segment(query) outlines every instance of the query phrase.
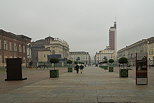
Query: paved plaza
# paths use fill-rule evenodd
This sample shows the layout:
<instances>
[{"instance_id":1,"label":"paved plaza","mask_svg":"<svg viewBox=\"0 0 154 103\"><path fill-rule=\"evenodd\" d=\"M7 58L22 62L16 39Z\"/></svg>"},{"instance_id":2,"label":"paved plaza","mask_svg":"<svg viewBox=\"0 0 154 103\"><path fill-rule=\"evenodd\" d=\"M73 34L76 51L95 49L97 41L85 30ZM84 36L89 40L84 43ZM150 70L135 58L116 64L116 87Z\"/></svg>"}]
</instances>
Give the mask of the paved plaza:
<instances>
[{"instance_id":1,"label":"paved plaza","mask_svg":"<svg viewBox=\"0 0 154 103\"><path fill-rule=\"evenodd\" d=\"M81 73L77 74L74 70L73 73L68 73L66 68L59 68L60 72L60 77L58 78L49 78L49 69L42 70L40 69L27 69L23 70L23 77L27 77L28 79L27 80L19 81L5 81L3 80L7 77L4 71L0 71L0 103L154 103L154 68L150 68L149 71L149 84L147 85L137 85L135 84L136 80L135 79L135 70L129 70L129 77L127 78L119 78L118 67L117 69L116 67L114 72L108 72L108 70L101 69L97 67L94 67L90 66L92 67L87 67L84 69L82 75Z\"/></svg>"}]
</instances>

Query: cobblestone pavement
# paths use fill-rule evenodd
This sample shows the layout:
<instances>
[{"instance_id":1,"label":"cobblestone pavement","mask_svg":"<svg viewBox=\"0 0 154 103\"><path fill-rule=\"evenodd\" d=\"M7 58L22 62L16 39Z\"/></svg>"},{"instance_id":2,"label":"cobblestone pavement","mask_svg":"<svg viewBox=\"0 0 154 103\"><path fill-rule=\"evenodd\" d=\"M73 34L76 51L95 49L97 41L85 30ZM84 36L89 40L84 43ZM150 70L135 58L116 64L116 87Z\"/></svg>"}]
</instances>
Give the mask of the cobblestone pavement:
<instances>
[{"instance_id":1,"label":"cobblestone pavement","mask_svg":"<svg viewBox=\"0 0 154 103\"><path fill-rule=\"evenodd\" d=\"M83 71L83 73L78 74L77 75L75 71L72 73L68 73L66 69L66 68L61 69L60 77L58 78L49 78L49 70L39 70L33 69L29 70L24 70L24 76L27 76L28 80L18 81L4 81L5 77L5 73L0 73L1 78L0 82L0 103L154 103L154 84L153 80L154 74L154 69L149 69L149 84L147 85L136 85L135 82L135 71L134 69L129 71L129 77L127 78L119 78L118 67L117 69L116 67L114 72L108 72L108 70L104 70L96 67L86 67Z\"/></svg>"}]
</instances>

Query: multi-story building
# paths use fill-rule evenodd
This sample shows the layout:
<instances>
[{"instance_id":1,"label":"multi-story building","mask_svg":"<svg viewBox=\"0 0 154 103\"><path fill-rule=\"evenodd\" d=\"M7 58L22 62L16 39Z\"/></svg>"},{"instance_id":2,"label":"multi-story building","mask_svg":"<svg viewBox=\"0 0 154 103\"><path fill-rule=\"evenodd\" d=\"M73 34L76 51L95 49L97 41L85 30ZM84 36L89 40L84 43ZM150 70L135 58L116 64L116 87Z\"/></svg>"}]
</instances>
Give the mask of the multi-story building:
<instances>
[{"instance_id":1,"label":"multi-story building","mask_svg":"<svg viewBox=\"0 0 154 103\"><path fill-rule=\"evenodd\" d=\"M3 30L0 30L0 67L5 67L6 65L6 58L22 58L23 66L26 66L28 60L27 59L27 44L31 42L31 38L28 37L23 35L16 35L10 32L7 32Z\"/></svg>"},{"instance_id":2,"label":"multi-story building","mask_svg":"<svg viewBox=\"0 0 154 103\"><path fill-rule=\"evenodd\" d=\"M115 50L116 52L117 48L117 43L116 39L117 31L116 26L116 22L114 22L114 26L112 27L110 27L109 32L109 49L111 50Z\"/></svg>"},{"instance_id":3,"label":"multi-story building","mask_svg":"<svg viewBox=\"0 0 154 103\"><path fill-rule=\"evenodd\" d=\"M150 38L141 40L137 42L132 44L133 45L126 46L126 47L122 49L117 52L117 57L118 59L122 57L124 57L128 58L130 66L131 65L135 65L136 55L137 53L137 59L141 59L145 56L148 58L149 62L150 65L152 60L153 62L154 58L154 53L153 49L154 51L154 45L153 47L154 43L154 37L152 37Z\"/></svg>"},{"instance_id":4,"label":"multi-story building","mask_svg":"<svg viewBox=\"0 0 154 103\"><path fill-rule=\"evenodd\" d=\"M116 22L114 22L114 26L111 26L109 30L109 46L105 46L107 47L105 49L98 52L97 54L97 51L94 57L95 64L97 64L103 61L103 58L107 58L107 60L112 59L116 60L116 56L117 44L117 38L116 40L117 36L116 38L117 34L117 29Z\"/></svg>"},{"instance_id":5,"label":"multi-story building","mask_svg":"<svg viewBox=\"0 0 154 103\"><path fill-rule=\"evenodd\" d=\"M58 39L59 38L48 37L44 39L42 39L34 42L33 41L31 45L32 47L32 60L34 64L40 62L49 62L49 59L53 57L60 58L58 59L64 60L68 59L69 55L69 46L66 41Z\"/></svg>"},{"instance_id":6,"label":"multi-story building","mask_svg":"<svg viewBox=\"0 0 154 103\"><path fill-rule=\"evenodd\" d=\"M89 53L84 51L77 51L75 52L70 52L69 55L70 55L69 60L70 58L73 62L76 61L83 62L83 63L88 65L91 64L91 59Z\"/></svg>"},{"instance_id":7,"label":"multi-story building","mask_svg":"<svg viewBox=\"0 0 154 103\"><path fill-rule=\"evenodd\" d=\"M95 62L95 64L100 64L98 63L103 62L103 59L106 58L107 60L112 59L116 60L115 59L115 50L114 50L104 49L106 50L102 50L97 53L97 51L94 58Z\"/></svg>"},{"instance_id":8,"label":"multi-story building","mask_svg":"<svg viewBox=\"0 0 154 103\"><path fill-rule=\"evenodd\" d=\"M148 40L148 50L149 48L148 52L149 50L148 56L150 57L148 57L149 59L149 63L154 65L154 37L150 38Z\"/></svg>"}]
</instances>

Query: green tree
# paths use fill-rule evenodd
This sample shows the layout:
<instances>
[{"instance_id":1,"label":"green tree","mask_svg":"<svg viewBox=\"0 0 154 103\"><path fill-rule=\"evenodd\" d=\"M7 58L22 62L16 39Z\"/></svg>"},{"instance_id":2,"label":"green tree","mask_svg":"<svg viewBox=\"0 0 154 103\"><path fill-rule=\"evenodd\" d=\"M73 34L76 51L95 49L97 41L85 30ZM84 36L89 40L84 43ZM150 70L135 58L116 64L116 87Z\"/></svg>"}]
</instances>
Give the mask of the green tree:
<instances>
[{"instance_id":1,"label":"green tree","mask_svg":"<svg viewBox=\"0 0 154 103\"><path fill-rule=\"evenodd\" d=\"M102 64L108 63L107 57L105 55L103 59L102 62L103 60Z\"/></svg>"},{"instance_id":2,"label":"green tree","mask_svg":"<svg viewBox=\"0 0 154 103\"><path fill-rule=\"evenodd\" d=\"M124 65L128 63L128 59L125 57L121 57L118 62L123 65L123 69L124 67Z\"/></svg>"},{"instance_id":3,"label":"green tree","mask_svg":"<svg viewBox=\"0 0 154 103\"><path fill-rule=\"evenodd\" d=\"M114 63L114 60L113 59L109 59L109 63L112 63L110 64Z\"/></svg>"},{"instance_id":4,"label":"green tree","mask_svg":"<svg viewBox=\"0 0 154 103\"><path fill-rule=\"evenodd\" d=\"M72 65L72 61L71 60L67 60L67 64L69 64L69 67L71 63Z\"/></svg>"}]
</instances>

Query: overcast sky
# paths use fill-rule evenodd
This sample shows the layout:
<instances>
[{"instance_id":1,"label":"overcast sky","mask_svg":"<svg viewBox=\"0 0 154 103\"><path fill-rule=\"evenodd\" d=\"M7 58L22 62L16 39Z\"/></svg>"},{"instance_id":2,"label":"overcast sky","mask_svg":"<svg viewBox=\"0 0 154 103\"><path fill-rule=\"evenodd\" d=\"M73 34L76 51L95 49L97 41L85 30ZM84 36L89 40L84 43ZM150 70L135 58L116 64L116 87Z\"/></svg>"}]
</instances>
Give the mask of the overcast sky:
<instances>
[{"instance_id":1,"label":"overcast sky","mask_svg":"<svg viewBox=\"0 0 154 103\"><path fill-rule=\"evenodd\" d=\"M17 34L21 35L22 34L32 38L32 42L46 37L50 35L50 36L61 39L67 41L70 47L70 51L88 51L92 55L93 55L100 50L102 50L109 45L108 40L109 42L109 26L113 26L116 16L117 26L117 46L118 50L124 47L142 39L147 38L154 36L154 0L0 0L0 29L1 29Z\"/></svg>"}]
</instances>

